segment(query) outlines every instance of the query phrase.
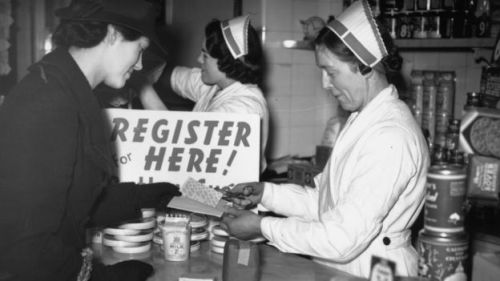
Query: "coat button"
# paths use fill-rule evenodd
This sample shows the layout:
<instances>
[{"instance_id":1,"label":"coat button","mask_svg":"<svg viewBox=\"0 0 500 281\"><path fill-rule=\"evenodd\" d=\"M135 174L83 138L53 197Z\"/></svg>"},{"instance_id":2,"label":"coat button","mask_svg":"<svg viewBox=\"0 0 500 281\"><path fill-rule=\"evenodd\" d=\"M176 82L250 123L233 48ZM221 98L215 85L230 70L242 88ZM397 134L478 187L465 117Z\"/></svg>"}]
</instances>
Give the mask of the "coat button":
<instances>
[{"instance_id":1,"label":"coat button","mask_svg":"<svg viewBox=\"0 0 500 281\"><path fill-rule=\"evenodd\" d=\"M387 246L390 245L391 241L390 238L386 237L384 237L383 240L383 244Z\"/></svg>"}]
</instances>

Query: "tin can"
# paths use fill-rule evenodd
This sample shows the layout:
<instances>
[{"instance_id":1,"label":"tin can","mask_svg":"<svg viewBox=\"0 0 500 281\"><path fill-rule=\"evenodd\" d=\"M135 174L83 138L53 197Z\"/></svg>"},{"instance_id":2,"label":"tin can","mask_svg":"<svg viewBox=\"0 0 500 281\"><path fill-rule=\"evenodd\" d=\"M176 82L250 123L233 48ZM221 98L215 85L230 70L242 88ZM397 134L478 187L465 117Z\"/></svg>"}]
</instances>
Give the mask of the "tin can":
<instances>
[{"instance_id":1,"label":"tin can","mask_svg":"<svg viewBox=\"0 0 500 281\"><path fill-rule=\"evenodd\" d=\"M433 80L424 80L423 87L423 112L426 113L435 113L436 109L436 104L437 88Z\"/></svg>"},{"instance_id":2,"label":"tin can","mask_svg":"<svg viewBox=\"0 0 500 281\"><path fill-rule=\"evenodd\" d=\"M448 127L450 118L450 116L448 113L444 112L437 112L436 115L435 127L435 131L436 135L439 134L445 136L447 132Z\"/></svg>"},{"instance_id":3,"label":"tin can","mask_svg":"<svg viewBox=\"0 0 500 281\"><path fill-rule=\"evenodd\" d=\"M454 88L452 83L450 82L442 81L444 82L441 82L437 91L436 98L436 111L447 113L447 114L452 115L454 110L453 111L454 103Z\"/></svg>"},{"instance_id":4,"label":"tin can","mask_svg":"<svg viewBox=\"0 0 500 281\"><path fill-rule=\"evenodd\" d=\"M161 224L161 229L163 241L164 258L168 261L185 261L189 258L191 243L191 234L190 219L188 216L176 214L172 216L167 214L164 222L162 226Z\"/></svg>"},{"instance_id":5,"label":"tin can","mask_svg":"<svg viewBox=\"0 0 500 281\"><path fill-rule=\"evenodd\" d=\"M453 151L458 149L459 141L459 133L461 121L460 119L451 119L449 122L448 129L446 135L446 147L449 151Z\"/></svg>"},{"instance_id":6,"label":"tin can","mask_svg":"<svg viewBox=\"0 0 500 281\"><path fill-rule=\"evenodd\" d=\"M405 39L412 38L412 29L411 18L409 12L405 12L400 14L399 22L397 30L397 38Z\"/></svg>"},{"instance_id":7,"label":"tin can","mask_svg":"<svg viewBox=\"0 0 500 281\"><path fill-rule=\"evenodd\" d=\"M468 236L464 233L452 238L448 237L440 237L431 235L424 230L420 230L418 238L417 245L419 255L418 270L418 275L432 281L457 280L466 281L469 274L469 249Z\"/></svg>"},{"instance_id":8,"label":"tin can","mask_svg":"<svg viewBox=\"0 0 500 281\"><path fill-rule=\"evenodd\" d=\"M417 10L430 10L431 8L431 0L416 0L416 6Z\"/></svg>"},{"instance_id":9,"label":"tin can","mask_svg":"<svg viewBox=\"0 0 500 281\"><path fill-rule=\"evenodd\" d=\"M422 129L427 130L429 133L429 137L430 143L434 143L435 134L436 120L436 115L432 112L423 112L422 115Z\"/></svg>"},{"instance_id":10,"label":"tin can","mask_svg":"<svg viewBox=\"0 0 500 281\"><path fill-rule=\"evenodd\" d=\"M417 123L421 128L422 126L422 111L420 110L412 109L413 115Z\"/></svg>"},{"instance_id":11,"label":"tin can","mask_svg":"<svg viewBox=\"0 0 500 281\"><path fill-rule=\"evenodd\" d=\"M456 166L440 165L434 165L429 168L427 178L426 189L426 195L424 207L424 229L437 235L444 236L448 236L463 232L464 230L465 202L467 178L465 169Z\"/></svg>"},{"instance_id":12,"label":"tin can","mask_svg":"<svg viewBox=\"0 0 500 281\"><path fill-rule=\"evenodd\" d=\"M440 141L441 137L437 134L436 136L432 153L431 158L431 163L434 165L445 165L447 162L447 158L446 149L441 145Z\"/></svg>"},{"instance_id":13,"label":"tin can","mask_svg":"<svg viewBox=\"0 0 500 281\"><path fill-rule=\"evenodd\" d=\"M422 84L418 84L412 83L411 96L413 103L415 111L423 112L423 86Z\"/></svg>"},{"instance_id":14,"label":"tin can","mask_svg":"<svg viewBox=\"0 0 500 281\"><path fill-rule=\"evenodd\" d=\"M417 38L421 39L423 38L427 38L428 19L426 14L422 12L418 13L417 12L414 16L415 21L413 33L413 38Z\"/></svg>"},{"instance_id":15,"label":"tin can","mask_svg":"<svg viewBox=\"0 0 500 281\"><path fill-rule=\"evenodd\" d=\"M433 11L428 13L428 21L427 34L429 38L441 38L441 16L440 11Z\"/></svg>"}]
</instances>

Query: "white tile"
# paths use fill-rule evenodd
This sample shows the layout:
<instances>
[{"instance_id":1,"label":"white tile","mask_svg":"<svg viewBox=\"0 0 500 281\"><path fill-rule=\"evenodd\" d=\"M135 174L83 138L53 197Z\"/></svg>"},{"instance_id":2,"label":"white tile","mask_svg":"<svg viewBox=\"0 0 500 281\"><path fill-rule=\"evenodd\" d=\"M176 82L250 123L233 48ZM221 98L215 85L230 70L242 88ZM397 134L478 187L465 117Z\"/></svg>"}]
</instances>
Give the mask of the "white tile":
<instances>
[{"instance_id":1,"label":"white tile","mask_svg":"<svg viewBox=\"0 0 500 281\"><path fill-rule=\"evenodd\" d=\"M271 106L270 109L270 119L275 126L282 127L290 127L292 123L291 122L291 115L292 115L290 110L273 110Z\"/></svg>"},{"instance_id":2,"label":"white tile","mask_svg":"<svg viewBox=\"0 0 500 281\"><path fill-rule=\"evenodd\" d=\"M287 96L281 95L283 96L275 96L267 98L267 100L270 111L277 113L282 113L284 112L289 113L291 109L292 96Z\"/></svg>"},{"instance_id":3,"label":"white tile","mask_svg":"<svg viewBox=\"0 0 500 281\"><path fill-rule=\"evenodd\" d=\"M440 56L439 57L439 65L441 70L452 69L456 68L457 67L465 67L467 63L466 61L466 57L463 52L442 52Z\"/></svg>"},{"instance_id":4,"label":"white tile","mask_svg":"<svg viewBox=\"0 0 500 281\"><path fill-rule=\"evenodd\" d=\"M290 150L290 127L281 127L277 126L272 128L269 133L269 136L267 150L268 159L276 159L287 155L291 155Z\"/></svg>"},{"instance_id":5,"label":"white tile","mask_svg":"<svg viewBox=\"0 0 500 281\"><path fill-rule=\"evenodd\" d=\"M293 30L291 27L292 25L292 17L293 11L292 0L266 0L267 5L266 9L266 27L268 31L285 31L289 32Z\"/></svg>"},{"instance_id":6,"label":"white tile","mask_svg":"<svg viewBox=\"0 0 500 281\"><path fill-rule=\"evenodd\" d=\"M316 115L318 108L314 99L310 97L306 96L293 96L291 100L291 109L290 120L291 126L314 126L316 121Z\"/></svg>"},{"instance_id":7,"label":"white tile","mask_svg":"<svg viewBox=\"0 0 500 281\"><path fill-rule=\"evenodd\" d=\"M318 137L316 135L316 129L313 127L306 126L308 127L290 127L290 150L294 155L303 156L310 156L314 155Z\"/></svg>"},{"instance_id":8,"label":"white tile","mask_svg":"<svg viewBox=\"0 0 500 281\"><path fill-rule=\"evenodd\" d=\"M417 69L431 70L435 70L439 69L439 57L440 53L436 52L416 52L415 54L413 64L414 62L414 68Z\"/></svg>"},{"instance_id":9,"label":"white tile","mask_svg":"<svg viewBox=\"0 0 500 281\"><path fill-rule=\"evenodd\" d=\"M317 0L293 0L292 31L299 32L303 31L302 25L300 21L305 20L313 16L317 16Z\"/></svg>"},{"instance_id":10,"label":"white tile","mask_svg":"<svg viewBox=\"0 0 500 281\"><path fill-rule=\"evenodd\" d=\"M292 51L292 63L295 64L303 64L316 65L315 56L315 54L313 50L306 50L298 49Z\"/></svg>"},{"instance_id":11,"label":"white tile","mask_svg":"<svg viewBox=\"0 0 500 281\"><path fill-rule=\"evenodd\" d=\"M331 9L331 4L329 0L318 0L317 3L317 10L316 15L324 19L326 23L329 15L333 15L334 14L332 10Z\"/></svg>"},{"instance_id":12,"label":"white tile","mask_svg":"<svg viewBox=\"0 0 500 281\"><path fill-rule=\"evenodd\" d=\"M268 72L265 78L265 82L267 86L268 90L266 93L268 97L279 95L284 95L289 96L291 91L291 78L292 80L291 71L291 64L268 64Z\"/></svg>"},{"instance_id":13,"label":"white tile","mask_svg":"<svg viewBox=\"0 0 500 281\"><path fill-rule=\"evenodd\" d=\"M316 84L317 78L317 74L316 67L312 65L294 64L292 67L292 76L291 87L292 95L314 97L315 93Z\"/></svg>"},{"instance_id":14,"label":"white tile","mask_svg":"<svg viewBox=\"0 0 500 281\"><path fill-rule=\"evenodd\" d=\"M339 14L342 13L343 9L343 0L331 0L330 3L330 14L331 14L335 16L341 15Z\"/></svg>"}]
</instances>

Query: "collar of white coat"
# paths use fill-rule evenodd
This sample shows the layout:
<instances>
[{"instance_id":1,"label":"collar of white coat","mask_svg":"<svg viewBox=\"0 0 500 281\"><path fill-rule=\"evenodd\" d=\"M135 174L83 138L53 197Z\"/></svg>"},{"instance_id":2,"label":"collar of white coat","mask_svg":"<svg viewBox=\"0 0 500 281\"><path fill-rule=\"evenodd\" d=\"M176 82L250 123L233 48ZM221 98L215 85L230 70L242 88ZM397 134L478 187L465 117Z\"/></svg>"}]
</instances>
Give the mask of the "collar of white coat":
<instances>
[{"instance_id":1,"label":"collar of white coat","mask_svg":"<svg viewBox=\"0 0 500 281\"><path fill-rule=\"evenodd\" d=\"M353 112L350 114L348 119L344 128L351 124L358 116L359 115L363 113L368 112L375 110L389 99L393 99L398 98L398 94L396 89L394 85L390 84L390 85L382 90L360 111Z\"/></svg>"}]
</instances>

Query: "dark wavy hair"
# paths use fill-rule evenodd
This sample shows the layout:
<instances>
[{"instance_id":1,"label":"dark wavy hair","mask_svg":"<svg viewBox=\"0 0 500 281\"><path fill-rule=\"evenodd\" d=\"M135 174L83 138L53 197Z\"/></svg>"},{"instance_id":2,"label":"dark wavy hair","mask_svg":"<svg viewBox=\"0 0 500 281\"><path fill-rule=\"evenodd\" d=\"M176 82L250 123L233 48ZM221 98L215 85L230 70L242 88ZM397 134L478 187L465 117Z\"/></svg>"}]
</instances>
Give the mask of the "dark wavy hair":
<instances>
[{"instance_id":1,"label":"dark wavy hair","mask_svg":"<svg viewBox=\"0 0 500 281\"><path fill-rule=\"evenodd\" d=\"M52 42L59 47L69 48L71 46L82 48L89 48L98 45L105 37L107 33L107 27L109 23L93 21L62 20L56 29L52 36ZM114 24L110 24L114 26L117 31L121 33L125 40L130 41L134 41L138 39L143 35L139 32L132 29Z\"/></svg>"},{"instance_id":2,"label":"dark wavy hair","mask_svg":"<svg viewBox=\"0 0 500 281\"><path fill-rule=\"evenodd\" d=\"M350 62L358 66L361 72L370 70L369 66L363 64L335 33L325 26L320 31L314 41L314 46L325 46L342 61L346 62ZM381 61L379 64L382 64L387 77L390 81L390 79L394 73L399 73L401 68L403 59L402 59L396 46L393 42L388 31L384 26L377 22L381 36L388 53Z\"/></svg>"},{"instance_id":3,"label":"dark wavy hair","mask_svg":"<svg viewBox=\"0 0 500 281\"><path fill-rule=\"evenodd\" d=\"M234 79L242 83L260 84L262 82L263 70L263 50L260 38L256 30L250 25L248 29L248 54L245 55L237 59L234 59L227 46L223 37L220 20L213 20L205 27L206 48L209 55L218 60L218 67L220 71L226 74L228 78Z\"/></svg>"}]
</instances>

